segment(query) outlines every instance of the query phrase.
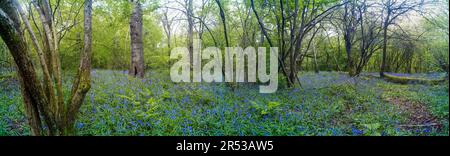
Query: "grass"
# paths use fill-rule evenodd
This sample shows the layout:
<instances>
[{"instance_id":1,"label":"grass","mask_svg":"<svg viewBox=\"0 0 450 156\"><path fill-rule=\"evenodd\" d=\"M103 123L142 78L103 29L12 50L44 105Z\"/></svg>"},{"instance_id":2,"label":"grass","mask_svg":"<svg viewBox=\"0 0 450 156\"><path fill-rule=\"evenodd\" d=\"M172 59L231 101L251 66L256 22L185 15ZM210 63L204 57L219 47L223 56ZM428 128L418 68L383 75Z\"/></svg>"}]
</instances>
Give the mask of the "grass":
<instances>
[{"instance_id":1,"label":"grass","mask_svg":"<svg viewBox=\"0 0 450 156\"><path fill-rule=\"evenodd\" d=\"M287 89L281 88L274 94L259 94L258 84L240 84L233 93L225 84L213 83L194 83L190 84L182 83L176 84L171 82L167 74L155 72L148 73L143 80L130 78L123 71L94 70L92 74L93 78L92 87L81 110L76 126L79 135L113 136L129 135L162 136L221 136L225 135L242 136L331 136L353 136L368 135L373 136L386 135L390 136L407 135L449 135L448 130L448 84L432 85L412 84L406 85L390 83L380 79L367 77L351 78L344 73L332 72L323 72L316 74L311 72L301 73L300 78L303 88ZM30 135L25 120L19 86L15 80L0 81L2 87L0 95L0 114L2 118L0 122L0 135ZM443 126L441 128L427 127L412 129L405 129L399 126L406 123L409 114L401 113L401 108L388 102L391 97L399 97L424 104ZM70 84L65 84L65 88L70 88ZM72 82L68 76L66 82Z\"/></svg>"}]
</instances>

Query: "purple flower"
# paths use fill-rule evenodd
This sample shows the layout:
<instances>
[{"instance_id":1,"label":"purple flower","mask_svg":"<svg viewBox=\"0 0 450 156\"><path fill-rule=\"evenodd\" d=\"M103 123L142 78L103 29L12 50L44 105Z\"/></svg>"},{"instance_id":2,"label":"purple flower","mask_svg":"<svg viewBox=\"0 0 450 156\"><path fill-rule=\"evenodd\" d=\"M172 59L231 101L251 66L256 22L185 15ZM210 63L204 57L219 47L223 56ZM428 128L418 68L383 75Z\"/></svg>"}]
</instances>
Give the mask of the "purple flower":
<instances>
[{"instance_id":1,"label":"purple flower","mask_svg":"<svg viewBox=\"0 0 450 156\"><path fill-rule=\"evenodd\" d=\"M333 128L331 128L332 134L334 136L338 135L337 134L336 130Z\"/></svg>"},{"instance_id":2,"label":"purple flower","mask_svg":"<svg viewBox=\"0 0 450 156\"><path fill-rule=\"evenodd\" d=\"M132 126L136 128L137 126L137 124L133 121L130 122Z\"/></svg>"},{"instance_id":3,"label":"purple flower","mask_svg":"<svg viewBox=\"0 0 450 156\"><path fill-rule=\"evenodd\" d=\"M188 126L188 128L191 135L193 131L193 128L190 126Z\"/></svg>"},{"instance_id":4,"label":"purple flower","mask_svg":"<svg viewBox=\"0 0 450 156\"><path fill-rule=\"evenodd\" d=\"M357 135L358 136L363 134L364 132L363 131L356 128L352 127L352 131L353 135Z\"/></svg>"},{"instance_id":5,"label":"purple flower","mask_svg":"<svg viewBox=\"0 0 450 156\"><path fill-rule=\"evenodd\" d=\"M80 122L80 124L79 122L76 126L77 129L79 129L83 128L84 124Z\"/></svg>"}]
</instances>

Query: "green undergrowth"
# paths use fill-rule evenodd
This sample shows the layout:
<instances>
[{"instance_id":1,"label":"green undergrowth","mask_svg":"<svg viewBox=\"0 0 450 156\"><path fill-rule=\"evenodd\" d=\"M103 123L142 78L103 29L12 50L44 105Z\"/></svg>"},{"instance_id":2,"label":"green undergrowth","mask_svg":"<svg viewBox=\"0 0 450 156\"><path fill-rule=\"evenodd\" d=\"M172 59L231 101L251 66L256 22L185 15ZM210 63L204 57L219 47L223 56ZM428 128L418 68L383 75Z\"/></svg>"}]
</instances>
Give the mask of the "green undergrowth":
<instances>
[{"instance_id":1,"label":"green undergrowth","mask_svg":"<svg viewBox=\"0 0 450 156\"><path fill-rule=\"evenodd\" d=\"M77 134L84 136L112 136L133 135L158 136L268 136L356 136L365 135L374 136L387 135L391 136L410 135L448 135L448 85L402 85L390 83L377 78L349 78L345 73L323 72L318 74L310 73L304 73L300 75L303 88L286 89L281 87L275 94L259 94L259 84L238 84L234 91L225 84L221 83L172 83L167 73L152 72L147 74L145 79L136 79L128 77L124 71L95 70L92 74L93 79L92 88L87 95L76 124ZM29 130L25 120L19 87L17 82L11 83L2 83L2 91L0 95L0 113L3 117L0 121L0 135L29 135ZM407 114L399 113L399 108L384 99L395 96L415 100L426 105L440 121L446 123L446 127L440 130L430 130L416 131L404 130L399 127L407 118ZM70 88L70 83L65 83L64 88ZM66 82L71 82L70 77L66 77ZM69 90L64 91L68 94Z\"/></svg>"}]
</instances>

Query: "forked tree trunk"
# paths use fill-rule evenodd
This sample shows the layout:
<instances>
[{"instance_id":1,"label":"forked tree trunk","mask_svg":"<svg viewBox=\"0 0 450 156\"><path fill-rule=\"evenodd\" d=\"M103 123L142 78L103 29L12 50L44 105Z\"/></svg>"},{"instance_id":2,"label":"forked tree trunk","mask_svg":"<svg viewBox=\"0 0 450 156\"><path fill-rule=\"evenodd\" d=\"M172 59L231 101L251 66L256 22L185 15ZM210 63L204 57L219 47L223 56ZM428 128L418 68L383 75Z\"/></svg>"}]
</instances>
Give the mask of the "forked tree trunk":
<instances>
[{"instance_id":1,"label":"forked tree trunk","mask_svg":"<svg viewBox=\"0 0 450 156\"><path fill-rule=\"evenodd\" d=\"M43 0L37 1L32 2L36 9L39 14L43 29L44 33L44 38L43 42L44 44L47 62L48 69L53 81L52 83L55 83L55 89L46 89L45 92L52 92L56 91L53 96L47 93L48 97L50 110L52 114L51 118L54 118L58 125L63 125L62 124L61 117L63 116L64 110L65 105L63 96L62 85L61 67L60 63L58 46L57 41L58 39L56 35L56 29L52 17L53 17L48 0ZM62 127L58 126L56 127Z\"/></svg>"},{"instance_id":2,"label":"forked tree trunk","mask_svg":"<svg viewBox=\"0 0 450 156\"><path fill-rule=\"evenodd\" d=\"M44 116L46 124L54 124L54 120L51 120L50 115L48 109L48 102L42 91L42 87L39 81L26 45L24 37L20 30L20 21L17 12L14 8L13 1L9 0L0 1L0 35L10 51L16 64L22 93L28 121L31 129L32 135L42 135L43 133L40 117L40 115ZM38 112L44 112L41 114Z\"/></svg>"},{"instance_id":3,"label":"forked tree trunk","mask_svg":"<svg viewBox=\"0 0 450 156\"><path fill-rule=\"evenodd\" d=\"M44 44L49 44L51 48L50 51L52 57L46 57L39 45L26 17L17 0L2 0L0 3L0 35L8 47L13 57L16 64L24 102L24 107L31 130L32 135L70 135L74 134L74 125L77 113L82 104L86 94L90 88L91 38L91 16L92 0L85 0L85 46L82 53L80 67L77 76L73 85L71 96L66 105L62 94L62 90L60 72L61 68L57 51L57 46L56 42L50 42L56 40L55 34L49 32L54 29L52 21L47 21L48 18L42 18L44 27L48 37ZM44 80L41 87L41 82L38 78L28 49L26 44L24 35L20 30L20 22L18 12L20 13L27 29L30 34L34 47L38 53L42 69L44 76ZM44 9L43 5L48 5L48 0L42 0L39 5L35 5L41 15L51 15L48 8ZM54 69L52 76L53 80L49 81L49 69ZM51 85L56 82L55 86ZM51 62L51 66L47 63Z\"/></svg>"},{"instance_id":4,"label":"forked tree trunk","mask_svg":"<svg viewBox=\"0 0 450 156\"><path fill-rule=\"evenodd\" d=\"M129 75L133 77L144 78L144 69L145 71L143 48L143 37L142 26L143 28L142 19L142 10L141 5L138 0L137 0L133 2L134 4L134 8L131 16L130 25L131 48L131 64L129 72Z\"/></svg>"},{"instance_id":5,"label":"forked tree trunk","mask_svg":"<svg viewBox=\"0 0 450 156\"><path fill-rule=\"evenodd\" d=\"M46 61L48 57L49 56L46 56L41 48L32 28L27 18L25 13L22 9L20 5L17 1L14 1L16 7L18 11L21 16L22 20L26 27L29 33L34 47L38 55L42 70L43 76L43 87L45 94L45 95L48 100L50 106L55 106L56 104L56 98L55 94L52 90L54 86L53 85L51 75L49 71L48 64L47 66L48 61Z\"/></svg>"}]
</instances>

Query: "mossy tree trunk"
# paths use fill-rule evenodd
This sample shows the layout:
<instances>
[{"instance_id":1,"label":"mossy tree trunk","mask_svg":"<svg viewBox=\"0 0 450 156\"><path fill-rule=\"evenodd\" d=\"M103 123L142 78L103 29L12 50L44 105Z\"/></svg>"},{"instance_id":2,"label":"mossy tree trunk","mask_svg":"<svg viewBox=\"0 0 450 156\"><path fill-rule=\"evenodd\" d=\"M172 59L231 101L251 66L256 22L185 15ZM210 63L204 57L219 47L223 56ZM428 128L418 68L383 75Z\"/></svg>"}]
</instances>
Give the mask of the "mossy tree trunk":
<instances>
[{"instance_id":1,"label":"mossy tree trunk","mask_svg":"<svg viewBox=\"0 0 450 156\"><path fill-rule=\"evenodd\" d=\"M65 104L62 89L61 68L58 51L57 39L50 9L49 4L47 0L42 0L34 4L41 17L41 19L46 36L43 42L45 50L41 49L36 37L19 3L15 0L2 0L0 3L0 35L5 42L12 55L17 66L17 70L20 82L27 118L31 129L32 135L71 135L75 132L73 128L78 111L82 104L85 96L90 89L91 39L92 41L91 28L91 20L92 0L85 0L85 35L84 48L81 55L80 65L77 76L74 81L70 99ZM24 35L21 31L21 23L18 14L22 15L22 20L31 37L35 49L39 57L40 62L44 77L41 86L41 80L39 80L28 49L26 44Z\"/></svg>"}]
</instances>

